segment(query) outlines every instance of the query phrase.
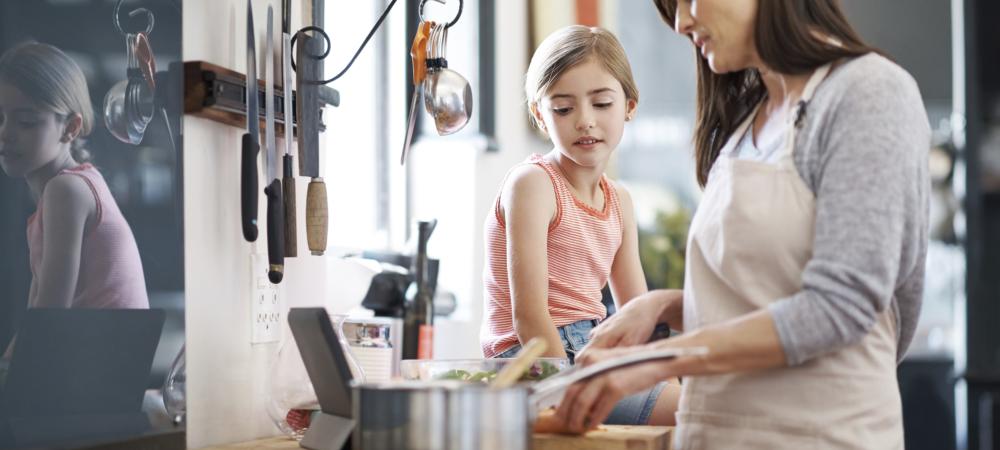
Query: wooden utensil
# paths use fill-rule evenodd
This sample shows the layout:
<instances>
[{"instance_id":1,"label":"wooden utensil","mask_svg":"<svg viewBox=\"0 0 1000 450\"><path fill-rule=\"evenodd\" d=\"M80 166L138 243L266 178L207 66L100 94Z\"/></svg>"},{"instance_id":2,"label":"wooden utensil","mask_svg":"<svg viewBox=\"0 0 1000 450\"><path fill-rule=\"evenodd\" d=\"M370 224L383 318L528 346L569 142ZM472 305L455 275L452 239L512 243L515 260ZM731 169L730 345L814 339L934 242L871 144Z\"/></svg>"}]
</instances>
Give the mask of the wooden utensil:
<instances>
[{"instance_id":1,"label":"wooden utensil","mask_svg":"<svg viewBox=\"0 0 1000 450\"><path fill-rule=\"evenodd\" d=\"M512 386L531 366L547 349L547 345L545 341L536 337L530 340L521 350L515 359L502 368L494 380L490 383L490 387L494 389L502 389Z\"/></svg>"}]
</instances>

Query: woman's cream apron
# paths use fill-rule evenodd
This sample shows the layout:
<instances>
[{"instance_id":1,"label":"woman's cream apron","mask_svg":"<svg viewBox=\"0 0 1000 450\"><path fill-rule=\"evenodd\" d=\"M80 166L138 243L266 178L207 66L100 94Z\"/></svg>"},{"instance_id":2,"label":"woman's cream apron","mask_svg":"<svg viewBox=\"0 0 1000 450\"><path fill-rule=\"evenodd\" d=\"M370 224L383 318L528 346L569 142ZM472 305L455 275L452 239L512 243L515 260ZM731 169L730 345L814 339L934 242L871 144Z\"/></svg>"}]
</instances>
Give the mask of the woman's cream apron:
<instances>
[{"instance_id":1,"label":"woman's cream apron","mask_svg":"<svg viewBox=\"0 0 1000 450\"><path fill-rule=\"evenodd\" d=\"M734 374L690 377L685 379L675 429L675 449L903 449L902 411L896 375L896 331L892 308L887 308L868 335L859 343L813 359L797 366ZM783 153L777 165L729 157L752 122L755 112L731 136L710 171L708 182L689 231L684 292L684 327L689 330L723 322L752 312L801 291L803 271L812 254L816 198L797 172L793 159L796 125L788 122ZM827 65L812 73L801 98L807 102L831 68Z\"/></svg>"}]
</instances>

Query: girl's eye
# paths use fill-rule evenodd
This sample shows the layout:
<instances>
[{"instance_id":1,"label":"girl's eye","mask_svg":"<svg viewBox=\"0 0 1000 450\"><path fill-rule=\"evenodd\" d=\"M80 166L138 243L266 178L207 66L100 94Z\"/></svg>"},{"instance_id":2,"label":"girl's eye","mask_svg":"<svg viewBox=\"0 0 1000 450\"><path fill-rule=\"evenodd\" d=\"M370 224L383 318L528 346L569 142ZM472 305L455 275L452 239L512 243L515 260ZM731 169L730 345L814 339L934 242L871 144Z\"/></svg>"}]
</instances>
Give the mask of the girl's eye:
<instances>
[{"instance_id":1,"label":"girl's eye","mask_svg":"<svg viewBox=\"0 0 1000 450\"><path fill-rule=\"evenodd\" d=\"M604 103L595 103L594 106L599 109L606 109L612 106L613 102L606 102Z\"/></svg>"},{"instance_id":2,"label":"girl's eye","mask_svg":"<svg viewBox=\"0 0 1000 450\"><path fill-rule=\"evenodd\" d=\"M553 108L552 111L557 114L560 115L566 115L573 109L571 108L568 107L564 108Z\"/></svg>"}]
</instances>

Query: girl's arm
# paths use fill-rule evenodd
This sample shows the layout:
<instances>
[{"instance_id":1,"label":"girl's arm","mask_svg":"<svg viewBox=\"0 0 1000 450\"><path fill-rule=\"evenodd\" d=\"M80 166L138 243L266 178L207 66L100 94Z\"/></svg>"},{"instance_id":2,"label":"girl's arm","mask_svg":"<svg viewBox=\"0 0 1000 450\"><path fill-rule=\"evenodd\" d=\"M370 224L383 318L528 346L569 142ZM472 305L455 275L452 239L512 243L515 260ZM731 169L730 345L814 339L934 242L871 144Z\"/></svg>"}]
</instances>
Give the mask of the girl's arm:
<instances>
[{"instance_id":1,"label":"girl's arm","mask_svg":"<svg viewBox=\"0 0 1000 450\"><path fill-rule=\"evenodd\" d=\"M81 250L88 217L96 217L96 201L92 192L83 179L72 175L58 175L47 183L42 194L43 210L43 240L44 244L40 272L36 281L37 293L30 307L70 307L76 289L81 263Z\"/></svg>"},{"instance_id":2,"label":"girl's arm","mask_svg":"<svg viewBox=\"0 0 1000 450\"><path fill-rule=\"evenodd\" d=\"M555 195L550 179L543 169L534 165L525 165L513 170L502 192L500 201L506 228L508 274L511 291L513 322L519 341L524 344L534 337L542 338L548 346L544 356L555 357L566 357L562 343L548 311L548 281L547 236L549 227L557 212Z\"/></svg>"},{"instance_id":3,"label":"girl's arm","mask_svg":"<svg viewBox=\"0 0 1000 450\"><path fill-rule=\"evenodd\" d=\"M648 289L639 257L637 227L634 216L634 210L631 198L627 190L616 183L612 183L620 200L622 217L623 235L621 246L615 256L610 275L610 286L614 300L618 309L622 308L627 302L634 298L646 293Z\"/></svg>"}]
</instances>

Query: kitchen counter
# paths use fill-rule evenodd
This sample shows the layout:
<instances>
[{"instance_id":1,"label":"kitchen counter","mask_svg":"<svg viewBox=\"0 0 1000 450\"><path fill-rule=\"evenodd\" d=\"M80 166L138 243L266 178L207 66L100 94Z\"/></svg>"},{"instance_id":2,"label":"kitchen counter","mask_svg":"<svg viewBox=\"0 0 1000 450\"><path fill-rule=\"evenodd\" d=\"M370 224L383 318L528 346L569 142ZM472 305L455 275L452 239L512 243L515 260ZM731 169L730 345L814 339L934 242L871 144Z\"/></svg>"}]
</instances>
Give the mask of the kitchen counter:
<instances>
[{"instance_id":1,"label":"kitchen counter","mask_svg":"<svg viewBox=\"0 0 1000 450\"><path fill-rule=\"evenodd\" d=\"M548 434L535 434L533 438L533 450L669 450L671 446L671 439L672 427L606 425L597 430L588 433L582 436L575 436ZM288 450L300 448L298 442L284 437L275 437L255 441L211 447L205 450Z\"/></svg>"}]
</instances>

